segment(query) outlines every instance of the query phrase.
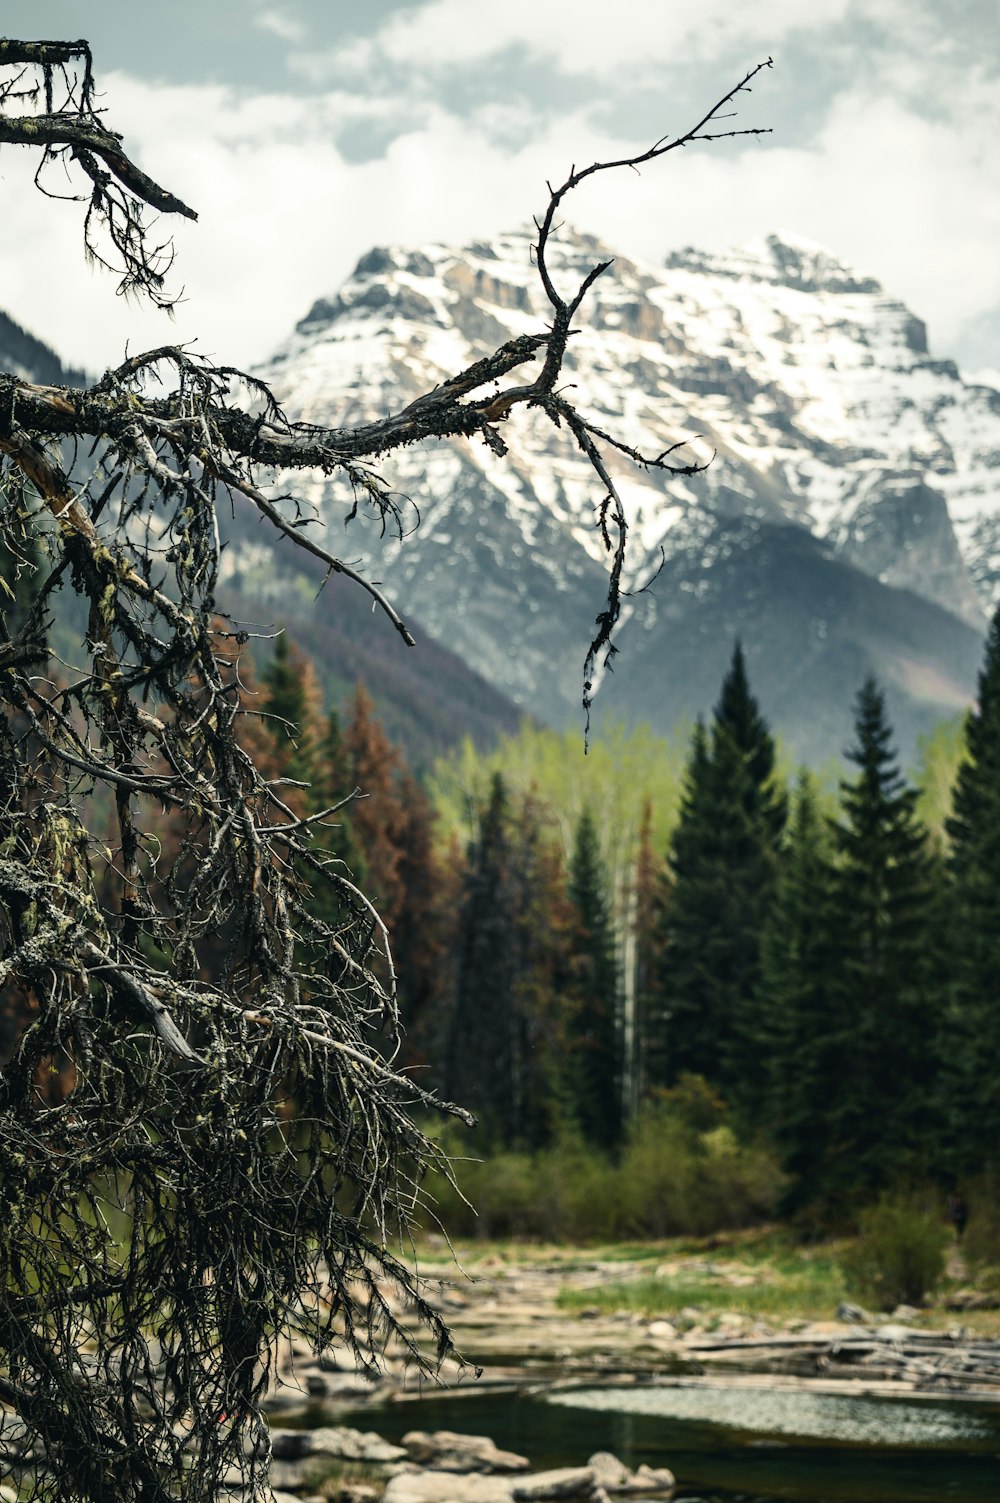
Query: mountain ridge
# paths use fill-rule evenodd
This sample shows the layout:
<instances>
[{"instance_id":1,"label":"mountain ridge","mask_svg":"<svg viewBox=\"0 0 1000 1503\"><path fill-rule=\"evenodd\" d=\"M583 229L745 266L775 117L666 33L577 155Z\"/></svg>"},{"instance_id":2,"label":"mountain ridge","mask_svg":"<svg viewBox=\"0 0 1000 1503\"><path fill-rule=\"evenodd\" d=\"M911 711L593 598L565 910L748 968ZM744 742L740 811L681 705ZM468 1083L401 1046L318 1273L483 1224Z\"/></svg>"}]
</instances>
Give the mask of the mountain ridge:
<instances>
[{"instance_id":1,"label":"mountain ridge","mask_svg":"<svg viewBox=\"0 0 1000 1503\"><path fill-rule=\"evenodd\" d=\"M697 478L665 478L606 452L628 516L631 553L615 690L599 689L596 704L628 719L654 719L657 699L677 697L647 672L635 675L631 693L619 688L630 658L669 663L677 637L707 629L696 601L713 580L714 550L749 519L759 524L753 557L791 558L783 528L798 527L822 547L824 587L860 599L853 573L860 570L887 593L866 592L866 612L887 626L884 647L867 632L858 667L882 674L906 744L972 695L985 618L1000 588L1000 392L963 382L955 363L933 359L923 321L877 282L810 241L774 236L726 255L689 249L673 253L663 268L617 256L584 305L566 366L582 411L622 441L654 454L686 440L688 455L712 464ZM561 725L579 715L579 667L603 598L606 563L596 513L601 493L583 456L539 414L519 414L503 430L510 453L501 461L477 444L415 446L391 460L400 491L420 498L421 525L411 538L385 543L360 526L350 534L355 555L377 574L399 606L533 714ZM545 327L528 227L467 246L376 247L340 288L318 299L260 372L294 416L328 426L356 422L399 407L510 338ZM768 567L774 599L768 608L744 589L740 611L723 613L754 656L755 633L785 609L789 633L802 630L794 583ZM572 289L608 249L591 236L566 231L550 251L550 268L563 290ZM316 478L294 488L327 524L344 511L336 481ZM802 755L817 755L814 719L785 704L780 729ZM835 610L841 639L815 662L821 681L854 630ZM710 704L715 683L684 683L684 704ZM954 642L941 610L963 627ZM671 568L652 585L662 557ZM669 576L675 599L661 598Z\"/></svg>"}]
</instances>

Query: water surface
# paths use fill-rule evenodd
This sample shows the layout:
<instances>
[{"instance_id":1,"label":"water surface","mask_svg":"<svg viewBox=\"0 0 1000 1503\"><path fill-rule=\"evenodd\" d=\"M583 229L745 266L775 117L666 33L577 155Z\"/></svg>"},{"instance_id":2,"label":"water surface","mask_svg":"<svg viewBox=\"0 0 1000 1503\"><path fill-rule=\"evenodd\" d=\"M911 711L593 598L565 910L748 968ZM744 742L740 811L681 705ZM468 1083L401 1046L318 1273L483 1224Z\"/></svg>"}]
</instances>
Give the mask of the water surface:
<instances>
[{"instance_id":1,"label":"water surface","mask_svg":"<svg viewBox=\"0 0 1000 1503\"><path fill-rule=\"evenodd\" d=\"M582 1464L596 1450L610 1450L628 1465L670 1466L678 1478L678 1501L706 1503L780 1499L784 1503L1000 1503L1000 1405L857 1398L802 1391L651 1384L632 1387L590 1386L548 1393L429 1394L418 1400L390 1404L356 1414L351 1422L397 1440L409 1429L446 1429L491 1436L500 1447L525 1454L536 1468Z\"/></svg>"}]
</instances>

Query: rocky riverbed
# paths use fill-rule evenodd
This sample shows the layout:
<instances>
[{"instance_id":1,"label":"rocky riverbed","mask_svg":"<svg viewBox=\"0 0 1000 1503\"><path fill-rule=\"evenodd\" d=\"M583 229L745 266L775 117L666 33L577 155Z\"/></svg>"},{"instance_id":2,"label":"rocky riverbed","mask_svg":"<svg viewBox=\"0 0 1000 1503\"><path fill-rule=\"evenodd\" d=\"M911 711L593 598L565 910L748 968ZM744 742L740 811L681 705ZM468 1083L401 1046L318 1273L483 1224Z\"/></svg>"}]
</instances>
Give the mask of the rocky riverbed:
<instances>
[{"instance_id":1,"label":"rocky riverbed","mask_svg":"<svg viewBox=\"0 0 1000 1503\"><path fill-rule=\"evenodd\" d=\"M521 1260L497 1256L481 1259L470 1278L449 1262L425 1270L430 1298L447 1314L466 1362L447 1365L442 1380L467 1397L488 1392L549 1393L597 1382L606 1386L658 1385L845 1394L849 1396L937 1402L944 1400L1000 1401L1000 1341L962 1326L960 1312L944 1329L924 1326L922 1313L905 1307L881 1316L843 1302L833 1320L756 1319L734 1310L693 1306L672 1310L669 1317L586 1306L567 1310L563 1295L649 1276L649 1260ZM275 1439L273 1482L279 1490L305 1500L316 1477L321 1479L323 1499L354 1503L385 1497L385 1503L513 1503L518 1500L668 1497L674 1480L668 1471L628 1470L613 1455L597 1453L578 1466L533 1472L530 1458L499 1450L489 1438L412 1429L393 1447L380 1436L328 1423L329 1418L388 1403L413 1404L415 1418L427 1386L398 1352L389 1351L380 1371L364 1373L335 1355L318 1359L297 1342L284 1352L269 1404ZM702 1257L697 1268L714 1267L718 1280L730 1280L734 1305L751 1277L743 1267L706 1264ZM675 1261L655 1268L665 1280L686 1273Z\"/></svg>"},{"instance_id":2,"label":"rocky riverbed","mask_svg":"<svg viewBox=\"0 0 1000 1503\"><path fill-rule=\"evenodd\" d=\"M945 1395L1000 1399L1000 1340L962 1323L962 1311L976 1297L971 1291L944 1324L925 1325L922 1312L907 1306L880 1315L844 1301L830 1320L755 1318L731 1309L691 1305L661 1316L585 1305L567 1310L560 1297L611 1284L622 1289L651 1274L648 1259L522 1261L495 1256L482 1259L468 1276L451 1261L425 1267L426 1293L447 1318L464 1361L445 1364L442 1380L468 1393L498 1386L675 1378L685 1382L757 1374L836 1391L904 1396ZM423 1385L403 1356L392 1349L364 1375L350 1361L313 1357L303 1342L285 1351L270 1402L275 1421L306 1407L347 1406L419 1395ZM658 1277L683 1281L694 1267L702 1277L709 1271L736 1305L757 1276L744 1265L700 1258L675 1258L654 1266Z\"/></svg>"},{"instance_id":3,"label":"rocky riverbed","mask_svg":"<svg viewBox=\"0 0 1000 1503\"><path fill-rule=\"evenodd\" d=\"M498 1448L491 1439L445 1431L407 1433L397 1447L378 1435L344 1427L323 1426L310 1430L272 1429L273 1458L270 1472L276 1503L371 1503L378 1498L386 1503L546 1503L560 1499L568 1503L610 1503L611 1498L669 1498L675 1486L671 1472L642 1467L633 1473L609 1453L596 1453L582 1466L533 1471L528 1458ZM233 1503L241 1497L241 1474L235 1471L230 1480Z\"/></svg>"}]
</instances>

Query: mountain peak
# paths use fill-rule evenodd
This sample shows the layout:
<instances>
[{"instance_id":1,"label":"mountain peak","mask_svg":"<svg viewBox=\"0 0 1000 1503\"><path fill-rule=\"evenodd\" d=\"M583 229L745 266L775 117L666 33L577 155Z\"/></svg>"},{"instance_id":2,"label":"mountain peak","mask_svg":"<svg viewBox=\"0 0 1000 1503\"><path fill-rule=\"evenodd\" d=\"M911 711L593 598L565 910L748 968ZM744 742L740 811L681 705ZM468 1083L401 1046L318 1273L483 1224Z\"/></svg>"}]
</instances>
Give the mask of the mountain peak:
<instances>
[{"instance_id":1,"label":"mountain peak","mask_svg":"<svg viewBox=\"0 0 1000 1503\"><path fill-rule=\"evenodd\" d=\"M777 285L808 293L882 294L883 288L877 280L856 271L821 244L787 232L772 234L761 240L751 241L723 253L708 252L690 247L670 254L665 263L668 269L682 269L725 278L746 279Z\"/></svg>"}]
</instances>

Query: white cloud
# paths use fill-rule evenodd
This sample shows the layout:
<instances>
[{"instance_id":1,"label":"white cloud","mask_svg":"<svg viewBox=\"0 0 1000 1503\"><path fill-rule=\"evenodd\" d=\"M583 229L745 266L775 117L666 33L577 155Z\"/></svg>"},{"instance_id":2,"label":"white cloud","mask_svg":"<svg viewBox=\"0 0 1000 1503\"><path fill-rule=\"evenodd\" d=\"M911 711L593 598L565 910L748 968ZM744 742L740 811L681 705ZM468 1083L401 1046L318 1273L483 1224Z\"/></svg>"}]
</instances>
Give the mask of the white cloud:
<instances>
[{"instance_id":1,"label":"white cloud","mask_svg":"<svg viewBox=\"0 0 1000 1503\"><path fill-rule=\"evenodd\" d=\"M302 22L286 12L276 9L268 9L255 14L252 24L258 29L269 32L283 40L294 43L301 42L305 33Z\"/></svg>"},{"instance_id":2,"label":"white cloud","mask_svg":"<svg viewBox=\"0 0 1000 1503\"><path fill-rule=\"evenodd\" d=\"M842 18L850 0L776 0L756 0L753 5L734 6L731 0L671 0L617 0L612 8L599 0L504 0L503 5L470 7L468 0L430 0L422 6L393 15L375 35L326 52L297 56L295 64L314 80L360 69L375 77L388 61L412 69L459 66L491 58L516 45L550 62L561 72L601 76L628 64L647 66L652 60L664 68L682 67L739 43L770 49L792 30L819 27Z\"/></svg>"},{"instance_id":3,"label":"white cloud","mask_svg":"<svg viewBox=\"0 0 1000 1503\"><path fill-rule=\"evenodd\" d=\"M533 121L533 131L517 137L504 108L487 102L468 119L426 102L377 159L347 162L335 143L345 123L393 119L401 102L339 92L301 98L277 94L248 97L217 87L168 87L117 75L104 80L110 119L144 168L200 210L199 224L162 222L178 241L176 281L189 295L173 326L151 311L115 300L111 278L85 269L80 252L80 206L43 201L29 186L33 164L27 153L0 154L0 305L76 363L95 369L121 358L123 349L196 336L205 352L243 365L267 354L315 299L337 286L372 243L470 239L520 223L545 206L545 179L560 177L570 165L649 145L622 139L620 111L613 140L587 108ZM888 94L855 91L839 99L810 148L731 141L676 154L643 170L591 179L567 204L567 216L621 252L659 260L669 247L693 242L717 249L782 227L810 237L880 278L927 320L939 349L976 310L1000 305L1000 195L997 190L998 107L985 85L973 80L951 115L931 120Z\"/></svg>"}]
</instances>

